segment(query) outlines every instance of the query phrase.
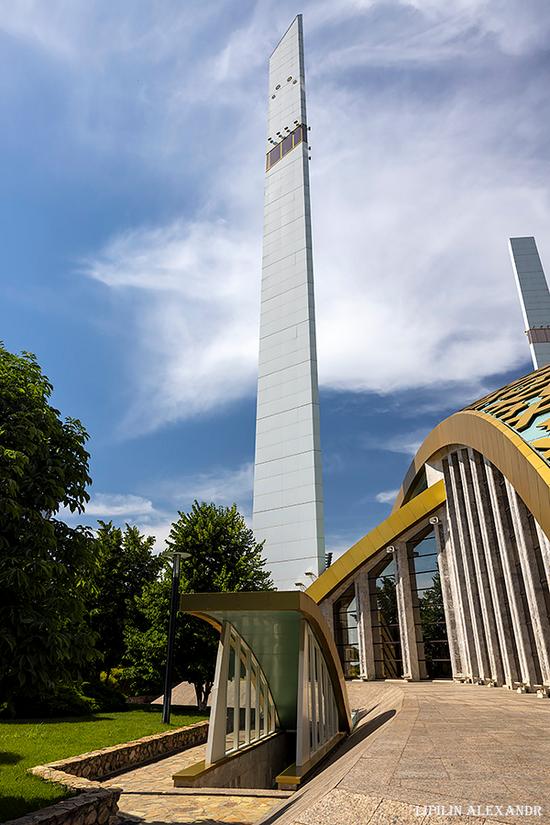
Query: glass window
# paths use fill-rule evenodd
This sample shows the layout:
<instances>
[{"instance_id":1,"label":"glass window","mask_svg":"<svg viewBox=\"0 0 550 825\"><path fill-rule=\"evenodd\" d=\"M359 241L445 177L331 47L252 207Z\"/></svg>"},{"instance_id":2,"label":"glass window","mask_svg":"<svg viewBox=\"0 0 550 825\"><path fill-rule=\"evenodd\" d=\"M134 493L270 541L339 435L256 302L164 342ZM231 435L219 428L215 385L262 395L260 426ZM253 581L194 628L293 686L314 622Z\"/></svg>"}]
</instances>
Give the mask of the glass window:
<instances>
[{"instance_id":1,"label":"glass window","mask_svg":"<svg viewBox=\"0 0 550 825\"><path fill-rule=\"evenodd\" d=\"M336 642L345 678L357 678L360 674L360 663L358 645L357 610L354 587L352 585L334 605L334 621Z\"/></svg>"},{"instance_id":2,"label":"glass window","mask_svg":"<svg viewBox=\"0 0 550 825\"><path fill-rule=\"evenodd\" d=\"M403 672L395 582L396 570L394 557L390 557L370 576L370 582L372 605L372 619L374 650L375 670L377 678L400 678Z\"/></svg>"},{"instance_id":3,"label":"glass window","mask_svg":"<svg viewBox=\"0 0 550 825\"><path fill-rule=\"evenodd\" d=\"M415 622L416 636L420 646L421 661L425 663L427 678L451 678L452 673L440 577L437 559L437 547L433 530L417 542L409 544L409 558L413 575L413 598L415 606Z\"/></svg>"},{"instance_id":4,"label":"glass window","mask_svg":"<svg viewBox=\"0 0 550 825\"><path fill-rule=\"evenodd\" d=\"M300 125L293 131L294 145L295 146L301 142L302 142L303 138L303 129L305 128Z\"/></svg>"},{"instance_id":5,"label":"glass window","mask_svg":"<svg viewBox=\"0 0 550 825\"><path fill-rule=\"evenodd\" d=\"M292 139L292 135L287 135L282 142L282 156L285 156L293 147Z\"/></svg>"},{"instance_id":6,"label":"glass window","mask_svg":"<svg viewBox=\"0 0 550 825\"><path fill-rule=\"evenodd\" d=\"M237 750L276 730L277 726L277 711L267 681L256 658L246 643L235 631L231 628L227 661L225 706L226 710L224 755Z\"/></svg>"},{"instance_id":7,"label":"glass window","mask_svg":"<svg viewBox=\"0 0 550 825\"><path fill-rule=\"evenodd\" d=\"M281 153L281 147L279 143L278 145L271 150L268 154L267 158L268 158L267 166L268 170L272 166L279 160L281 156L280 151Z\"/></svg>"}]
</instances>

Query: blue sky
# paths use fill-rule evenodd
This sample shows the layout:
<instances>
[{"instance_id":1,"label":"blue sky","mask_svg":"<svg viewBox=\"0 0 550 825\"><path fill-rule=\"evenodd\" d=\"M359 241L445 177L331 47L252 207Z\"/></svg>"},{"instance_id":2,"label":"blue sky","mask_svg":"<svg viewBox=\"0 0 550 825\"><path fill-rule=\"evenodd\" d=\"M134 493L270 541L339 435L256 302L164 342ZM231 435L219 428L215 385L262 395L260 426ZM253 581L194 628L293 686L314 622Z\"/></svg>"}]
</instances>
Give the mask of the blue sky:
<instances>
[{"instance_id":1,"label":"blue sky","mask_svg":"<svg viewBox=\"0 0 550 825\"><path fill-rule=\"evenodd\" d=\"M2 159L0 336L11 351L33 350L56 389L54 400L64 415L79 416L89 430L93 486L86 518L135 523L162 542L178 509L187 509L194 498L237 504L249 516L251 503L268 54L297 12L303 11L312 151L312 197L325 488L327 548L340 553L386 515L417 444L442 417L531 368L507 247L509 235L535 235L546 267L550 269L549 69L550 16L546 0L325 0L304 3L171 0L141 1L0 0L0 148Z\"/></svg>"}]
</instances>

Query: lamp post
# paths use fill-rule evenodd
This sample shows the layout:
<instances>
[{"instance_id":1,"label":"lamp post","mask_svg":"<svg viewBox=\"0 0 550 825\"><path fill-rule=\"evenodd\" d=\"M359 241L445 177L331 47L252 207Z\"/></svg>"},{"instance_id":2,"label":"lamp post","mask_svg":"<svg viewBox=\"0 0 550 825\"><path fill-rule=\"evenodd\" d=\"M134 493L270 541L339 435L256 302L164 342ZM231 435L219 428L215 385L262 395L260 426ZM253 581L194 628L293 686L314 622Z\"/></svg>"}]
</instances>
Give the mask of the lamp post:
<instances>
[{"instance_id":1,"label":"lamp post","mask_svg":"<svg viewBox=\"0 0 550 825\"><path fill-rule=\"evenodd\" d=\"M191 554L184 552L173 552L171 604L168 635L167 654L163 703L163 723L169 724L170 720L172 688L171 684L172 678L172 672L173 654L175 638L176 620L179 590L180 572L180 563L181 559L189 558Z\"/></svg>"}]
</instances>

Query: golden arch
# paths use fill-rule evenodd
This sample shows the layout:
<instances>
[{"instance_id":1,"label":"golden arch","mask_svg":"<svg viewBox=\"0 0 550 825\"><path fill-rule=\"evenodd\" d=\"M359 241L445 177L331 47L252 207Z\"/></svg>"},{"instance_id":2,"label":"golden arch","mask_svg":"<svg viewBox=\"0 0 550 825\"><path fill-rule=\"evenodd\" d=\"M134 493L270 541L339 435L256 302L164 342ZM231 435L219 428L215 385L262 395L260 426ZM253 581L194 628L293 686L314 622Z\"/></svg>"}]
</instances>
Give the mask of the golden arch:
<instances>
[{"instance_id":1,"label":"golden arch","mask_svg":"<svg viewBox=\"0 0 550 825\"><path fill-rule=\"evenodd\" d=\"M550 537L550 467L518 434L493 416L475 410L465 410L451 416L438 425L427 437L419 449L408 471L395 503L392 514L399 511L418 473L424 464L438 458L452 446L461 445L472 448L482 454L508 479L546 534Z\"/></svg>"}]
</instances>

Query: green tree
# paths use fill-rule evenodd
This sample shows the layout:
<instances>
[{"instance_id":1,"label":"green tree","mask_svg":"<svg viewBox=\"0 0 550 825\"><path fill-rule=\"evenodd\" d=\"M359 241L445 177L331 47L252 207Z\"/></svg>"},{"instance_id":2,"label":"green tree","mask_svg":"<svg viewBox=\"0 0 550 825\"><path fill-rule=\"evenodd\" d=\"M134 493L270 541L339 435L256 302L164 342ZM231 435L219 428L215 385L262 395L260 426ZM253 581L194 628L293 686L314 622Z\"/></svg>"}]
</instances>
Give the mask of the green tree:
<instances>
[{"instance_id":1,"label":"green tree","mask_svg":"<svg viewBox=\"0 0 550 825\"><path fill-rule=\"evenodd\" d=\"M73 680L93 655L93 636L86 622L85 603L94 568L93 537L87 528L68 526L55 516L61 507L80 513L89 497L85 489L91 480L88 474L87 434L80 421L70 418L61 421L59 411L49 404L52 388L32 353L11 354L0 343L0 663L0 706L14 709L17 696L44 696L57 682Z\"/></svg>"},{"instance_id":2,"label":"green tree","mask_svg":"<svg viewBox=\"0 0 550 825\"><path fill-rule=\"evenodd\" d=\"M158 695L163 691L172 580L171 567L168 563L160 579L145 586L142 595L135 600L138 613L135 622L130 622L125 633L126 652L125 657L126 666L123 671L122 685L133 695ZM206 706L212 683L218 636L212 628L201 621L179 613L177 622L173 666L174 685L186 679L195 686L198 707L202 708ZM180 595L185 593L185 582L180 581Z\"/></svg>"},{"instance_id":3,"label":"green tree","mask_svg":"<svg viewBox=\"0 0 550 825\"><path fill-rule=\"evenodd\" d=\"M263 543L258 544L235 505L226 507L195 501L189 513L179 512L179 518L172 526L168 541L169 550L189 553L191 558L181 561L180 594L192 592L255 591L274 589L262 556ZM168 563L163 574L158 581L145 586L142 596L136 600L139 615L126 634L127 651L125 676L136 691L145 693L161 691L164 673L169 614L171 579L171 567ZM199 707L205 708L213 682L218 636L216 632L202 621L188 616L180 616L176 636L174 663L174 683L186 679L194 685Z\"/></svg>"},{"instance_id":4,"label":"green tree","mask_svg":"<svg viewBox=\"0 0 550 825\"><path fill-rule=\"evenodd\" d=\"M108 676L112 669L120 665L125 650L124 633L127 622L135 617L136 607L135 598L140 596L146 584L155 581L162 567L162 560L153 553L155 537L142 535L137 527L126 525L124 530L100 520L95 542L97 570L94 580L94 592L91 596L89 606L91 628L97 635L96 646L100 654L96 663L97 669L104 669Z\"/></svg>"}]
</instances>

